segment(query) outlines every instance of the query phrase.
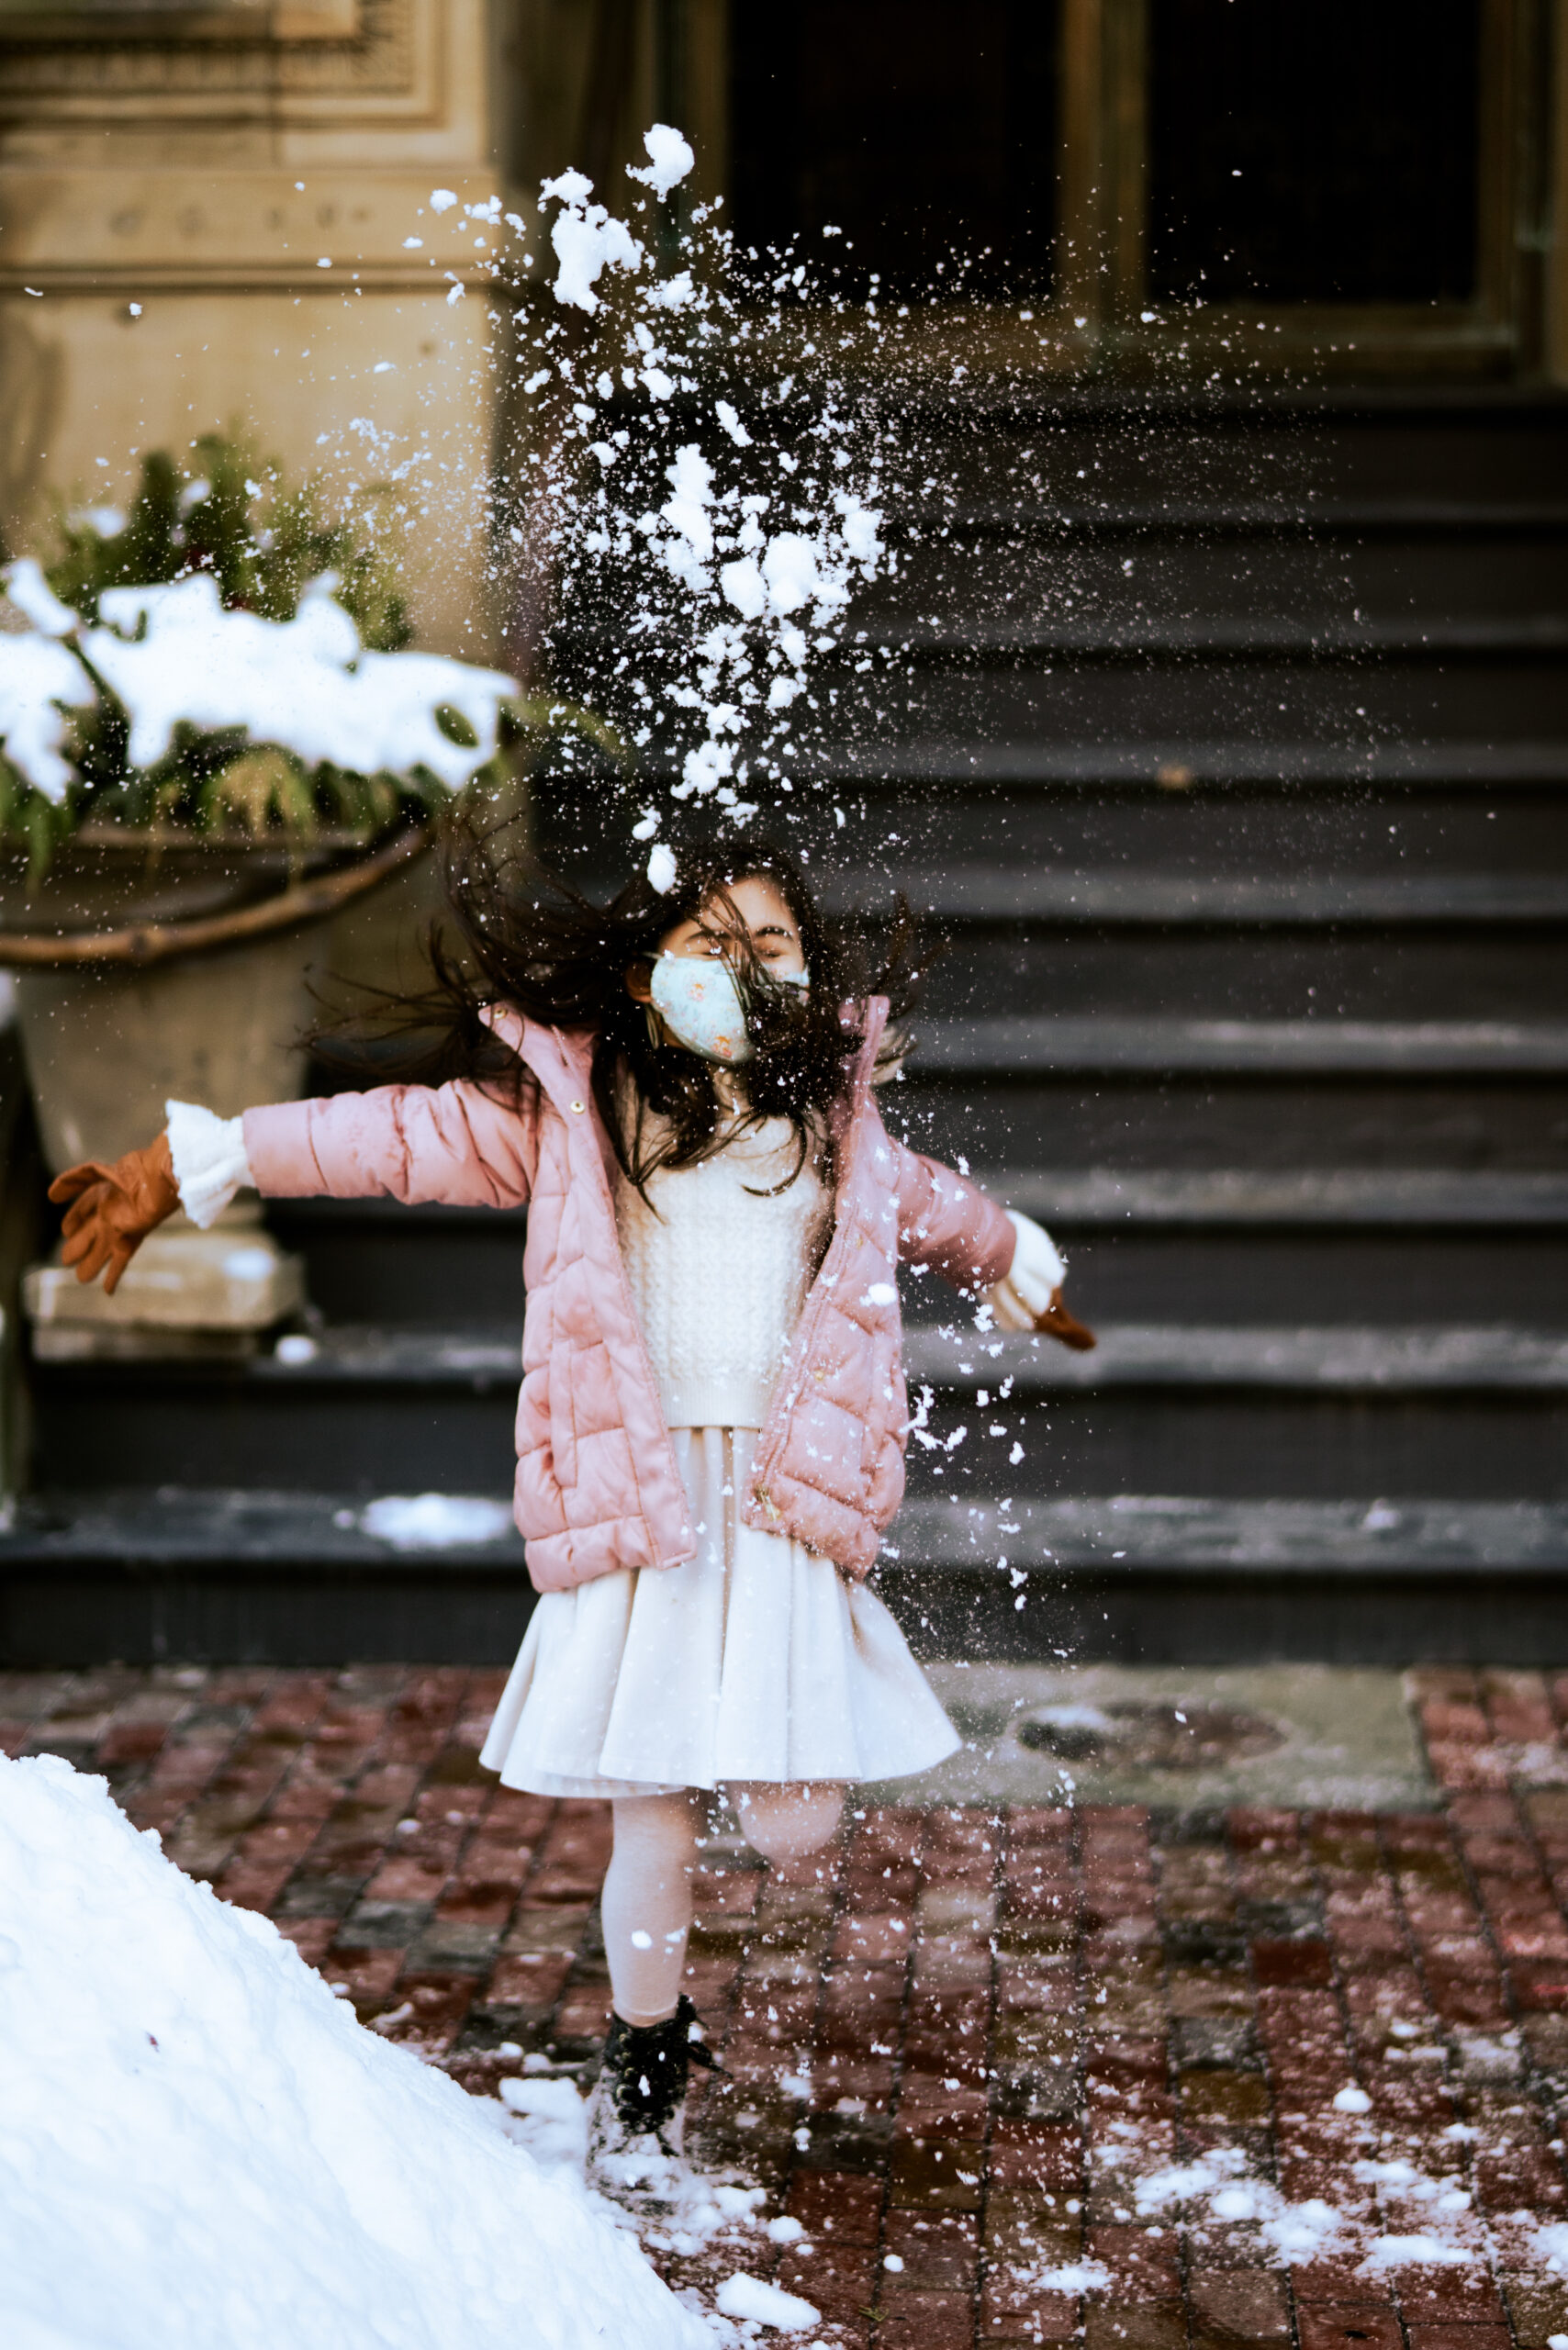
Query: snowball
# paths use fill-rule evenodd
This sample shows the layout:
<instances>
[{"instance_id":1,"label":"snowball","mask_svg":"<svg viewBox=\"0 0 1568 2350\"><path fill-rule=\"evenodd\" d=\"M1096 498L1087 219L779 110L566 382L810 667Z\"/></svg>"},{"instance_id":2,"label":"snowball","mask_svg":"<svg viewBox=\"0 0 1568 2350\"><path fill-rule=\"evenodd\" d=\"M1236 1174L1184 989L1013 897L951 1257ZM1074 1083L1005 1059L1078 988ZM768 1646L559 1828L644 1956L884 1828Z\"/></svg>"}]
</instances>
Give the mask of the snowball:
<instances>
[{"instance_id":1,"label":"snowball","mask_svg":"<svg viewBox=\"0 0 1568 2350\"><path fill-rule=\"evenodd\" d=\"M801 2333L814 2327L820 2321L820 2312L808 2301L772 2284L737 2271L721 2285L715 2300L720 2313L738 2320L757 2322L785 2333Z\"/></svg>"},{"instance_id":2,"label":"snowball","mask_svg":"<svg viewBox=\"0 0 1568 2350\"><path fill-rule=\"evenodd\" d=\"M680 132L669 125L655 123L644 135L644 146L651 160L646 167L627 166L628 176L648 186L661 201L695 166L694 150Z\"/></svg>"},{"instance_id":3,"label":"snowball","mask_svg":"<svg viewBox=\"0 0 1568 2350\"><path fill-rule=\"evenodd\" d=\"M700 796L707 796L734 772L734 750L710 739L686 754L683 763L682 781L684 789L681 796L689 796L694 791Z\"/></svg>"},{"instance_id":4,"label":"snowball","mask_svg":"<svg viewBox=\"0 0 1568 2350\"><path fill-rule=\"evenodd\" d=\"M1352 2084L1338 2091L1331 2101L1335 2110L1351 2114L1363 2114L1371 2109L1372 2101L1369 2094Z\"/></svg>"},{"instance_id":5,"label":"snowball","mask_svg":"<svg viewBox=\"0 0 1568 2350\"><path fill-rule=\"evenodd\" d=\"M363 2027L271 1923L186 1877L114 1807L104 1783L48 1756L0 1764L0 1906L15 1952L0 2010L0 2338L62 2350L187 2350L221 2341L226 2350L330 2344L333 2350L575 2350L599 2341L656 2350L712 2350L708 2329L666 2290L629 2237L503 2134L498 2109Z\"/></svg>"},{"instance_id":6,"label":"snowball","mask_svg":"<svg viewBox=\"0 0 1568 2350\"><path fill-rule=\"evenodd\" d=\"M767 589L758 565L748 555L723 565L719 575L721 587L726 599L745 620L755 620L762 614L767 604Z\"/></svg>"},{"instance_id":7,"label":"snowball","mask_svg":"<svg viewBox=\"0 0 1568 2350\"><path fill-rule=\"evenodd\" d=\"M63 800L75 772L62 754L67 726L64 710L89 707L97 699L93 682L70 649L48 634L0 632L0 742L9 761L31 786L56 806Z\"/></svg>"},{"instance_id":8,"label":"snowball","mask_svg":"<svg viewBox=\"0 0 1568 2350\"><path fill-rule=\"evenodd\" d=\"M458 198L455 192L443 188L437 188L431 192L429 201L431 210L438 214L442 214L456 205Z\"/></svg>"},{"instance_id":9,"label":"snowball","mask_svg":"<svg viewBox=\"0 0 1568 2350\"><path fill-rule=\"evenodd\" d=\"M550 237L559 265L554 289L556 300L591 313L600 307L595 285L605 267L614 264L634 273L642 264L644 252L624 223L610 215L605 207L589 203L593 185L580 173L570 171L542 183L541 200L557 199L563 207L553 226Z\"/></svg>"},{"instance_id":10,"label":"snowball","mask_svg":"<svg viewBox=\"0 0 1568 2350\"><path fill-rule=\"evenodd\" d=\"M671 277L662 281L650 290L646 298L651 307L670 310L682 308L694 299L696 288L690 271L683 271Z\"/></svg>"},{"instance_id":11,"label":"snowball","mask_svg":"<svg viewBox=\"0 0 1568 2350\"><path fill-rule=\"evenodd\" d=\"M785 532L770 540L761 567L773 610L783 614L797 610L817 594L821 577L814 543L798 532Z\"/></svg>"},{"instance_id":12,"label":"snowball","mask_svg":"<svg viewBox=\"0 0 1568 2350\"><path fill-rule=\"evenodd\" d=\"M651 887L661 895L667 895L675 886L678 875L676 858L667 845L656 842L647 859L646 877Z\"/></svg>"},{"instance_id":13,"label":"snowball","mask_svg":"<svg viewBox=\"0 0 1568 2350\"><path fill-rule=\"evenodd\" d=\"M739 447L753 446L753 437L741 420L733 404L721 398L715 404L715 412L721 425L730 439Z\"/></svg>"},{"instance_id":14,"label":"snowball","mask_svg":"<svg viewBox=\"0 0 1568 2350\"><path fill-rule=\"evenodd\" d=\"M510 1530L513 1521L510 1505L498 1500L429 1493L415 1496L384 1496L373 1501L358 1515L360 1529L402 1550L427 1550L497 1541Z\"/></svg>"},{"instance_id":15,"label":"snowball","mask_svg":"<svg viewBox=\"0 0 1568 2350\"><path fill-rule=\"evenodd\" d=\"M712 469L698 444L687 443L678 450L675 461L665 472L672 486L673 495L660 509L661 516L684 540L697 556L704 561L713 551L713 532L709 511L713 494Z\"/></svg>"},{"instance_id":16,"label":"snowball","mask_svg":"<svg viewBox=\"0 0 1568 2350\"><path fill-rule=\"evenodd\" d=\"M881 515L850 493L837 492L834 503L840 519L846 547L850 556L864 567L870 568L879 560L882 551L879 531Z\"/></svg>"}]
</instances>

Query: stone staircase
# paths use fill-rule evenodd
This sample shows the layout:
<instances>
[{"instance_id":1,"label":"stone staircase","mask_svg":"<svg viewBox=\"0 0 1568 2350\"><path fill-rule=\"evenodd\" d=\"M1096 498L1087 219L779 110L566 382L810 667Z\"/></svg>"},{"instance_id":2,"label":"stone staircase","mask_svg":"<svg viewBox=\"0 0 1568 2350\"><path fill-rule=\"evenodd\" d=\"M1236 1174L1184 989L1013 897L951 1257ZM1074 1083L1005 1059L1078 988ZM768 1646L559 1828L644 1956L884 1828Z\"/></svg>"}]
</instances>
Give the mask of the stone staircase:
<instances>
[{"instance_id":1,"label":"stone staircase","mask_svg":"<svg viewBox=\"0 0 1568 2350\"><path fill-rule=\"evenodd\" d=\"M951 1654L1539 1660L1568 1651L1568 408L1505 390L1411 390L1213 404L1106 395L935 411L924 421L954 504L908 518L905 569L856 620L877 665L836 677L801 830L837 906L883 906L895 881L950 934L903 1081L884 1099L914 1144L957 1158L1055 1232L1070 1259L1070 1303L1102 1332L1093 1356L980 1332L928 1282L910 1281L911 1502L892 1535L883 1586L926 1646ZM309 1360L34 1367L34 1490L0 1548L9 1662L121 1656L505 1659L528 1605L513 1539L399 1552L358 1523L373 1493L501 1494L508 1479L521 1305L518 1218L309 1203L274 1212L324 1319ZM631 843L593 785L542 809L543 845L606 871Z\"/></svg>"}]
</instances>

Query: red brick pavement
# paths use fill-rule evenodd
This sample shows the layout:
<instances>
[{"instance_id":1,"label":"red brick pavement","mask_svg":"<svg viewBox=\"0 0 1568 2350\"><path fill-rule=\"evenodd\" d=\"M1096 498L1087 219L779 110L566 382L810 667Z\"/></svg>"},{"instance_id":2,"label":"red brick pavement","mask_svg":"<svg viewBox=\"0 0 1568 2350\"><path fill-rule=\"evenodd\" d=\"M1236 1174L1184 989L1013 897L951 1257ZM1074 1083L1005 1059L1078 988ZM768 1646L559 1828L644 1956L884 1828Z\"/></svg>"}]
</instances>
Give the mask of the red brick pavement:
<instances>
[{"instance_id":1,"label":"red brick pavement","mask_svg":"<svg viewBox=\"0 0 1568 2350\"><path fill-rule=\"evenodd\" d=\"M812 2299L846 2345L925 2350L1085 2340L1092 2350L1204 2350L1273 2343L1307 2350L1540 2350L1568 2331L1568 2283L1550 2267L1539 2229L1568 2219L1560 2100L1568 2097L1568 1779L1562 1740L1568 1676L1426 1672L1411 1684L1446 1808L1391 1815L1245 1810L1184 1822L1132 1808L964 1810L857 1807L840 1846L803 1867L765 1869L733 1838L711 1842L701 1875L689 1984L728 2070L697 2089L692 2138L708 2162L738 2165L807 2230L807 2247L767 2247L779 2283ZM266 1911L368 2023L483 2091L521 2069L525 2053L586 2057L603 2028L609 1995L594 1908L609 1849L609 1808L501 1792L476 1760L501 1674L388 1667L346 1672L186 1671L0 1676L0 1749L56 1752L105 1775L131 1818L229 1900ZM1193 2165L1235 2168L1294 2205L1322 2196L1349 2215L1357 2240L1291 2255L1233 2213L1138 2195L1151 2172ZM1478 2252L1466 2266L1364 2266L1373 2236L1420 2234L1441 2210L1444 2237ZM666 2259L673 2282L706 2282L701 2260Z\"/></svg>"}]
</instances>

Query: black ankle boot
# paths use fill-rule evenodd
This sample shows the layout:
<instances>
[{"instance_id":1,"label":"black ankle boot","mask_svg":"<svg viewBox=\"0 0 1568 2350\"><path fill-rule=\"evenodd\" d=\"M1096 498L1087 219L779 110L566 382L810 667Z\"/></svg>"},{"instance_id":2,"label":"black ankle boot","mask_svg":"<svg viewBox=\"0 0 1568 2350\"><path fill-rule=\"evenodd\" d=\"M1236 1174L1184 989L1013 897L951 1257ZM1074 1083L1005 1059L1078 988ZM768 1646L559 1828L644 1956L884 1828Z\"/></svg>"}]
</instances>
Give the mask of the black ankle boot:
<instances>
[{"instance_id":1,"label":"black ankle boot","mask_svg":"<svg viewBox=\"0 0 1568 2350\"><path fill-rule=\"evenodd\" d=\"M682 1994L675 2016L653 2026L633 2027L613 2013L605 2044L595 2101L598 2109L596 2136L602 2147L651 2136L672 2154L678 2149L672 2141L685 2099L691 2064L722 2070L701 2038L700 2022L690 1998Z\"/></svg>"}]
</instances>

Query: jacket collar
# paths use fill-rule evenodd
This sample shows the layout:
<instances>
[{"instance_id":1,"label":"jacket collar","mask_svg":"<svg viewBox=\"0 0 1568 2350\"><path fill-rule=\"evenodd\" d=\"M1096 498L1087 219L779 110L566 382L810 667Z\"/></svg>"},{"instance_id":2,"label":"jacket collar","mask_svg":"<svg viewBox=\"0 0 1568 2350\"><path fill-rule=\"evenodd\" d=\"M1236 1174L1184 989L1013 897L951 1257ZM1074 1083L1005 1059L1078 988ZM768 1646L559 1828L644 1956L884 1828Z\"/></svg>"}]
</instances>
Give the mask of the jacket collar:
<instances>
[{"instance_id":1,"label":"jacket collar","mask_svg":"<svg viewBox=\"0 0 1568 2350\"><path fill-rule=\"evenodd\" d=\"M593 1031L560 1029L539 1024L508 1005L491 1004L481 1014L495 1035L515 1050L534 1076L569 1131L585 1115L590 1124L608 1174L612 1180L616 1162L613 1147L599 1115L592 1087Z\"/></svg>"},{"instance_id":2,"label":"jacket collar","mask_svg":"<svg viewBox=\"0 0 1568 2350\"><path fill-rule=\"evenodd\" d=\"M510 1006L492 1003L482 1015L497 1036L512 1047L533 1072L554 1107L569 1126L585 1113L590 1119L608 1170L613 1170L616 1156L593 1101L591 1080L594 1033L588 1030L564 1030L538 1024ZM861 1013L862 1037L851 1069L848 1094L840 1113L846 1128L862 1111L869 1097L873 1075L890 1010L888 998L873 995L860 1008L848 1002L840 1010L846 1027ZM585 1110L573 1110L579 1102Z\"/></svg>"}]
</instances>

